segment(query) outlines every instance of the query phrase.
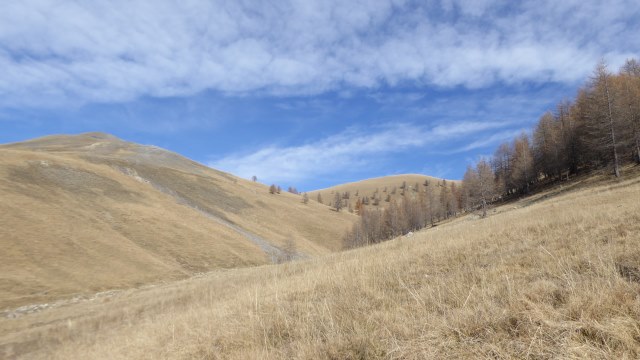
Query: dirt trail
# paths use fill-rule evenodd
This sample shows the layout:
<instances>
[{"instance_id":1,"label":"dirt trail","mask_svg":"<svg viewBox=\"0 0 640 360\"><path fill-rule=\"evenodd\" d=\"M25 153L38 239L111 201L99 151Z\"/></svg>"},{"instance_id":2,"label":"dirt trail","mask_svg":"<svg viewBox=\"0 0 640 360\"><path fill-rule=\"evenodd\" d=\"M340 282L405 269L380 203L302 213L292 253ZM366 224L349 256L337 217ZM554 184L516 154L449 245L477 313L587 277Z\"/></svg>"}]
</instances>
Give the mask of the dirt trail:
<instances>
[{"instance_id":1,"label":"dirt trail","mask_svg":"<svg viewBox=\"0 0 640 360\"><path fill-rule=\"evenodd\" d=\"M39 312L45 310L78 303L104 298L111 297L123 292L125 290L110 290L87 295L77 295L72 298L62 299L48 303L32 304L21 306L17 308L0 311L0 317L11 319L14 319L26 315ZM152 287L156 285L146 285L145 287Z\"/></svg>"},{"instance_id":2,"label":"dirt trail","mask_svg":"<svg viewBox=\"0 0 640 360\"><path fill-rule=\"evenodd\" d=\"M270 256L272 263L276 263L278 258L280 258L285 255L281 249L272 245L265 239L240 227L214 215L192 204L189 204L184 198L181 203L199 212L208 218L231 229L244 236L244 237L260 247L265 253Z\"/></svg>"}]
</instances>

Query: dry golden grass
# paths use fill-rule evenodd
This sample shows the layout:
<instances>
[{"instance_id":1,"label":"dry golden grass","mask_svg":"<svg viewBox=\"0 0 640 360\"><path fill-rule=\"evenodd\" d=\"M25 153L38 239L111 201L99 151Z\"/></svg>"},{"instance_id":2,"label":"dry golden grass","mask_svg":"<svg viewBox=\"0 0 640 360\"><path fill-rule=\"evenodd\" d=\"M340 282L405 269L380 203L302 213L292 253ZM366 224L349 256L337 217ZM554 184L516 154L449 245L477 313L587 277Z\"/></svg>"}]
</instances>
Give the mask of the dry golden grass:
<instances>
[{"instance_id":1,"label":"dry golden grass","mask_svg":"<svg viewBox=\"0 0 640 360\"><path fill-rule=\"evenodd\" d=\"M484 220L468 217L383 244L286 264L214 272L204 276L146 289L128 291L110 297L54 309L16 319L0 319L0 355L9 358L97 359L220 358L243 359L352 359L375 358L406 359L444 358L531 359L636 359L640 357L640 180L637 176L618 181L602 182L555 194L551 192L532 203L529 198L507 206Z\"/></svg>"},{"instance_id":2,"label":"dry golden grass","mask_svg":"<svg viewBox=\"0 0 640 360\"><path fill-rule=\"evenodd\" d=\"M341 249L340 237L355 219L354 215L331 211L328 207L312 202L303 205L301 197L291 194L269 195L267 186L245 180L208 168L168 151L125 142L104 134L85 134L76 136L53 136L22 143L0 146L0 277L0 311L34 303L42 303L114 289L125 289L146 284L175 280L215 269L269 264L271 258L261 247L236 230L211 218L216 217L265 240L271 246L282 247L289 238L293 239L298 251L309 257L326 254Z\"/></svg>"}]
</instances>

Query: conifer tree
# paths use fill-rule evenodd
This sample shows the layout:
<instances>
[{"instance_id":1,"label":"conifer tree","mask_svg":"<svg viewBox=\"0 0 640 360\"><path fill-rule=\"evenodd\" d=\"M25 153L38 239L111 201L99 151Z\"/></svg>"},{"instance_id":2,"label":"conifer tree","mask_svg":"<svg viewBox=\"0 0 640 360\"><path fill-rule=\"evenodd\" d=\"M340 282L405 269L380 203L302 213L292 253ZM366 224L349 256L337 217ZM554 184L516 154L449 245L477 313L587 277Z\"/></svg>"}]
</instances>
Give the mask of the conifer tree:
<instances>
[{"instance_id":1,"label":"conifer tree","mask_svg":"<svg viewBox=\"0 0 640 360\"><path fill-rule=\"evenodd\" d=\"M618 115L614 110L614 103L616 100L616 95L613 90L611 78L612 76L609 72L605 63L602 60L597 66L590 85L590 96L589 125L591 136L591 144L602 152L612 162L615 176L620 177L618 149L620 145L619 141L620 135L619 128L620 124Z\"/></svg>"},{"instance_id":2,"label":"conifer tree","mask_svg":"<svg viewBox=\"0 0 640 360\"><path fill-rule=\"evenodd\" d=\"M343 208L343 203L342 198L339 192L336 192L334 198L333 205L334 209L338 212Z\"/></svg>"},{"instance_id":3,"label":"conifer tree","mask_svg":"<svg viewBox=\"0 0 640 360\"><path fill-rule=\"evenodd\" d=\"M355 205L355 213L358 215L362 215L362 210L363 208L362 201L358 198Z\"/></svg>"}]
</instances>

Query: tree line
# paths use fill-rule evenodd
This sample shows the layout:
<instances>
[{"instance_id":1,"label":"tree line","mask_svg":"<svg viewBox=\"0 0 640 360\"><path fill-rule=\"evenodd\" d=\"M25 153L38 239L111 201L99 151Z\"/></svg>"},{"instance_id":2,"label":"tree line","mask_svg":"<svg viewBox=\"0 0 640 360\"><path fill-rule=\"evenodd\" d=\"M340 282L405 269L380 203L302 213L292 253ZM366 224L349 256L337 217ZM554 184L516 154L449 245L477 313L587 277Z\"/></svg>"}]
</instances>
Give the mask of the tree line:
<instances>
[{"instance_id":1,"label":"tree line","mask_svg":"<svg viewBox=\"0 0 640 360\"><path fill-rule=\"evenodd\" d=\"M612 176L621 176L621 165L630 162L640 163L640 65L637 60L631 59L615 74L609 71L605 62L600 62L587 82L579 89L574 101L564 100L557 104L556 108L543 114L530 134L524 132L511 141L500 144L490 159L481 159L473 166L468 166L460 186L438 184L441 190L437 193L427 185L424 190L398 201L393 200L386 209L364 207L357 209L361 218L343 238L345 247L360 246L379 242L429 226L441 220L465 212L480 210L483 217L487 215L487 209L490 203L529 193L533 187L545 186L566 179L572 175L602 169L610 169Z\"/></svg>"},{"instance_id":2,"label":"tree line","mask_svg":"<svg viewBox=\"0 0 640 360\"><path fill-rule=\"evenodd\" d=\"M571 175L602 169L609 170L614 177L621 177L621 165L630 162L640 163L640 65L637 60L631 59L615 74L610 72L603 61L598 64L586 84L579 89L576 98L572 101L564 100L557 104L554 111L549 111L542 115L531 134L523 133L511 141L499 145L492 158L479 160L475 167L469 166L463 178L463 201L465 210L481 208L485 217L487 204L493 201L530 193L532 186L540 187L567 179Z\"/></svg>"},{"instance_id":3,"label":"tree line","mask_svg":"<svg viewBox=\"0 0 640 360\"><path fill-rule=\"evenodd\" d=\"M343 238L343 245L348 248L378 243L429 226L434 226L438 222L458 215L461 211L462 195L460 186L455 182L444 180L426 181L421 186L416 184L410 192L405 182L400 186L402 198L387 198L389 203L386 207L364 206L369 204L365 197L362 202L359 198L356 203L356 212L361 218Z\"/></svg>"}]
</instances>

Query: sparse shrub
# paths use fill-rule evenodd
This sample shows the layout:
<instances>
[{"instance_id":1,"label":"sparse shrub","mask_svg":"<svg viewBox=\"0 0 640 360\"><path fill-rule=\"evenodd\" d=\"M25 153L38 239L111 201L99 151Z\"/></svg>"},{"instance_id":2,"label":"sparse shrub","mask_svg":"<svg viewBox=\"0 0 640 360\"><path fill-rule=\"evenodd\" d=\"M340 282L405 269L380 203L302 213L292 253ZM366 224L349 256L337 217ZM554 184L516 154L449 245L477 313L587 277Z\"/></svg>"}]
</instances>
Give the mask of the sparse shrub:
<instances>
[{"instance_id":1,"label":"sparse shrub","mask_svg":"<svg viewBox=\"0 0 640 360\"><path fill-rule=\"evenodd\" d=\"M298 255L297 251L297 247L293 238L294 237L290 235L285 241L285 242L279 253L276 255L275 260L276 263L280 263L289 262L296 259Z\"/></svg>"}]
</instances>

